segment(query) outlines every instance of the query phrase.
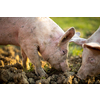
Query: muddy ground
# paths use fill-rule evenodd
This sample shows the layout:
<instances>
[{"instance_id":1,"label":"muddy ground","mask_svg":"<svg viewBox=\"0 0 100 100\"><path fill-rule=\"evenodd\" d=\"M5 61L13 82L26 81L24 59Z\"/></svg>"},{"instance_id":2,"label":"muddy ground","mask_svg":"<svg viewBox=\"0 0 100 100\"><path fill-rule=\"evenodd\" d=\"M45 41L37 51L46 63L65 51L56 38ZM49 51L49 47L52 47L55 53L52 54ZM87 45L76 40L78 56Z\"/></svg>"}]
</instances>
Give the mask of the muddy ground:
<instances>
[{"instance_id":1,"label":"muddy ground","mask_svg":"<svg viewBox=\"0 0 100 100\"><path fill-rule=\"evenodd\" d=\"M44 77L40 78L42 77L36 75L34 70L34 66L30 63L29 62L30 67L31 65L30 70L26 71L24 71L22 64L22 58L20 48L15 46L2 46L0 49L0 83L3 84L99 84L100 82L100 75L98 75L95 77L89 77L85 80L80 80L80 79L76 77L76 74L81 64L82 60L81 56L74 56L76 57L69 56L68 63L69 61L69 66L71 69L72 70L68 73L64 73L60 71L58 71L50 66L47 62L45 62L42 60L41 59L42 66L48 75L48 77Z\"/></svg>"}]
</instances>

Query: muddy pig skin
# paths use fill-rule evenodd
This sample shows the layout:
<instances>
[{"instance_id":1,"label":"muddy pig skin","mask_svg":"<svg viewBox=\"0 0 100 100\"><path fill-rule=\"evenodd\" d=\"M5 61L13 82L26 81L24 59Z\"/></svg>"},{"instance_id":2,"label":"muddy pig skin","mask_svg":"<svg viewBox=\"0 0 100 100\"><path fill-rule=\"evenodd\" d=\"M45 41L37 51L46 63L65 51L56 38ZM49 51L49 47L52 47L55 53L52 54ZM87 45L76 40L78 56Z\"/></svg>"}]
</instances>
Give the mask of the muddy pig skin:
<instances>
[{"instance_id":1,"label":"muddy pig skin","mask_svg":"<svg viewBox=\"0 0 100 100\"><path fill-rule=\"evenodd\" d=\"M47 17L25 17L15 17L5 18L7 17L1 18L0 16L0 45L6 45L10 44L20 46L21 48L22 55L23 65L27 70L28 66L26 63L27 57L29 58L32 63L33 63L35 67L35 71L37 75L43 76L47 75L46 74L42 67L41 68L40 58L38 54L38 52L40 52L43 58L51 64L51 66L57 68L55 69L60 69L63 71L68 71L69 69L68 64L66 60L68 52L68 47L69 41L73 36L75 34L75 30L73 27L68 30L65 33L54 21Z\"/></svg>"},{"instance_id":2,"label":"muddy pig skin","mask_svg":"<svg viewBox=\"0 0 100 100\"><path fill-rule=\"evenodd\" d=\"M81 79L87 79L85 78L89 75L90 76L94 76L98 74L100 74L100 26L95 33L91 36L89 36L91 37L87 39L79 38L79 36L76 40L76 37L74 40L74 36L72 40L77 44L82 45L83 49L82 58L82 65L79 70L77 74L77 76Z\"/></svg>"}]
</instances>

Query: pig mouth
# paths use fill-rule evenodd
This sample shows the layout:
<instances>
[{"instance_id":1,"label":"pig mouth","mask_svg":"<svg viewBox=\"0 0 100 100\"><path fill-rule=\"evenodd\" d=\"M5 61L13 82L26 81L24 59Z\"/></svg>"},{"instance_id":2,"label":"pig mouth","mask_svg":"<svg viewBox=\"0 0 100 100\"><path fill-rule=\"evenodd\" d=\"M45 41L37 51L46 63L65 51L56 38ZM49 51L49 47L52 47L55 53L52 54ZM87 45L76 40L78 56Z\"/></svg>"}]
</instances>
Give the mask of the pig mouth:
<instances>
[{"instance_id":1,"label":"pig mouth","mask_svg":"<svg viewBox=\"0 0 100 100\"><path fill-rule=\"evenodd\" d=\"M72 70L68 67L67 63L64 63L67 61L65 61L55 64L53 64L53 67L58 70L61 71L66 72L64 71L68 71Z\"/></svg>"},{"instance_id":2,"label":"pig mouth","mask_svg":"<svg viewBox=\"0 0 100 100\"><path fill-rule=\"evenodd\" d=\"M60 70L61 70L61 67L59 62L58 64L54 64L52 65L55 69Z\"/></svg>"},{"instance_id":3,"label":"pig mouth","mask_svg":"<svg viewBox=\"0 0 100 100\"><path fill-rule=\"evenodd\" d=\"M76 75L76 77L77 77L82 80L85 80L90 77L94 75L90 75L86 74L86 72L79 73L79 71Z\"/></svg>"},{"instance_id":4,"label":"pig mouth","mask_svg":"<svg viewBox=\"0 0 100 100\"><path fill-rule=\"evenodd\" d=\"M61 63L59 63L51 65L56 69L60 71L62 70L63 72ZM65 67L65 66L64 65L64 67Z\"/></svg>"},{"instance_id":5,"label":"pig mouth","mask_svg":"<svg viewBox=\"0 0 100 100\"><path fill-rule=\"evenodd\" d=\"M85 80L87 76L84 72L80 72L80 69L79 71L76 75L76 77L77 77L82 80Z\"/></svg>"}]
</instances>

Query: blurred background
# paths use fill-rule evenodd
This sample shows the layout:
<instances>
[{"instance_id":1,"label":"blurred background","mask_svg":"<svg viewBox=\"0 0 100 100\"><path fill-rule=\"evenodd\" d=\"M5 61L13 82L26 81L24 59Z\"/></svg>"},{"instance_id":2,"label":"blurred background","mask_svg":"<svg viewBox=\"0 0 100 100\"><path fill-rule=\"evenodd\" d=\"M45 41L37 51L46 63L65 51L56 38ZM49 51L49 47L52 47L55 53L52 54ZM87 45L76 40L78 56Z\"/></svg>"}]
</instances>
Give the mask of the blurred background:
<instances>
[{"instance_id":1,"label":"blurred background","mask_svg":"<svg viewBox=\"0 0 100 100\"><path fill-rule=\"evenodd\" d=\"M55 22L65 31L67 31L68 28L73 27L77 30L75 31L78 32L78 30L81 34L82 39L83 38L87 38L86 39L90 37L98 28L100 25L100 17L51 17L51 19ZM82 47L79 46L74 43L70 43L69 46L69 56L81 56L82 54Z\"/></svg>"}]
</instances>

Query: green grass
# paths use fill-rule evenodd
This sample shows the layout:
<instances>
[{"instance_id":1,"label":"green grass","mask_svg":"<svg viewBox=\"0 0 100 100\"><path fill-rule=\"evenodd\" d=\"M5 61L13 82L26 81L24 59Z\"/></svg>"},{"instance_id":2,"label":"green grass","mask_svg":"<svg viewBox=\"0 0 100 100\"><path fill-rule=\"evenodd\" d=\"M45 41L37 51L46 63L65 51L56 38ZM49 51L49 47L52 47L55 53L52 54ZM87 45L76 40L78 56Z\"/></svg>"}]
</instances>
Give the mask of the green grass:
<instances>
[{"instance_id":1,"label":"green grass","mask_svg":"<svg viewBox=\"0 0 100 100\"><path fill-rule=\"evenodd\" d=\"M100 25L100 17L51 17L51 19L55 21L65 32L68 28L73 27L77 30L75 31L79 31L81 33L81 37L83 38L87 38L86 39L94 33ZM81 47L74 44L75 43L70 43L69 48L69 54L73 54L71 55L74 56L82 54L82 48Z\"/></svg>"},{"instance_id":2,"label":"green grass","mask_svg":"<svg viewBox=\"0 0 100 100\"><path fill-rule=\"evenodd\" d=\"M74 45L76 46L70 46L69 44L69 56L72 56L70 55L74 56L78 56L82 55L82 52L83 50L81 46Z\"/></svg>"},{"instance_id":3,"label":"green grass","mask_svg":"<svg viewBox=\"0 0 100 100\"><path fill-rule=\"evenodd\" d=\"M90 36L100 25L100 17L51 17L51 19L53 19L65 32L68 28L73 27L75 27L76 30L81 32L81 36L87 38L89 33Z\"/></svg>"}]
</instances>

